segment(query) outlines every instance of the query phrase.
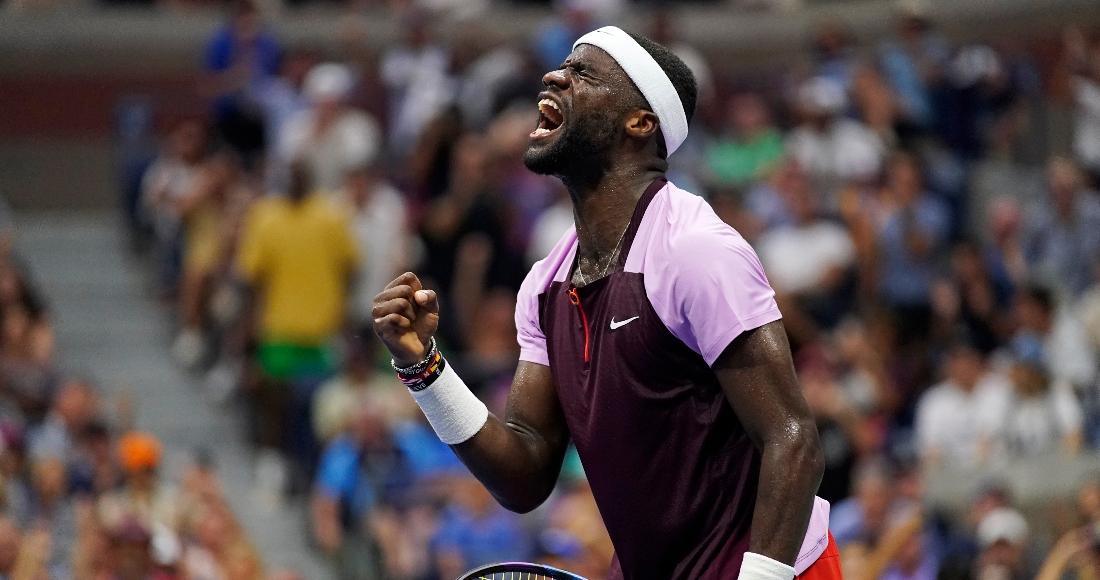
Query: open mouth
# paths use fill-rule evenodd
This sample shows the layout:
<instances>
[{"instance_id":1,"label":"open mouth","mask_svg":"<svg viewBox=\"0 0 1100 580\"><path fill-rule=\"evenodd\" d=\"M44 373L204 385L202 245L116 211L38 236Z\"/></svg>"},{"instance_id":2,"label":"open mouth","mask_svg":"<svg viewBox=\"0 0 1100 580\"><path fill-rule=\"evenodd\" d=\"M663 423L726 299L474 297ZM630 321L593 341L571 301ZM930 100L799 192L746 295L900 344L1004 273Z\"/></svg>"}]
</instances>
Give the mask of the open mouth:
<instances>
[{"instance_id":1,"label":"open mouth","mask_svg":"<svg viewBox=\"0 0 1100 580\"><path fill-rule=\"evenodd\" d=\"M543 98L538 102L539 113L539 117L536 129L529 135L532 137L544 137L549 135L561 127L564 122L564 117L556 103L548 98Z\"/></svg>"}]
</instances>

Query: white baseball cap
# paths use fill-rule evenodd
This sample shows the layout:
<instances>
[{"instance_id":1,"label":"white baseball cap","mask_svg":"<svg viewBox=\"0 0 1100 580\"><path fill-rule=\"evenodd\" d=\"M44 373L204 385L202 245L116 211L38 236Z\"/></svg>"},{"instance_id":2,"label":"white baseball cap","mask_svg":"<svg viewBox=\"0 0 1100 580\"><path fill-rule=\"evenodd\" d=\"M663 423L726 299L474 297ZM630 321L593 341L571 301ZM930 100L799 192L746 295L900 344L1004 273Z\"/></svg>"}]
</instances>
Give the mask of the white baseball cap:
<instances>
[{"instance_id":1,"label":"white baseball cap","mask_svg":"<svg viewBox=\"0 0 1100 580\"><path fill-rule=\"evenodd\" d=\"M354 86L354 76L347 66L336 63L322 63L314 67L309 71L304 80L304 94L310 101L315 102L329 100L342 100L346 98Z\"/></svg>"},{"instance_id":2,"label":"white baseball cap","mask_svg":"<svg viewBox=\"0 0 1100 580\"><path fill-rule=\"evenodd\" d=\"M993 545L999 541L1005 541L1015 545L1021 545L1026 541L1028 534L1028 525L1025 518L1016 510L1009 508L998 508L988 513L980 522L977 529L977 535L979 543L983 549Z\"/></svg>"}]
</instances>

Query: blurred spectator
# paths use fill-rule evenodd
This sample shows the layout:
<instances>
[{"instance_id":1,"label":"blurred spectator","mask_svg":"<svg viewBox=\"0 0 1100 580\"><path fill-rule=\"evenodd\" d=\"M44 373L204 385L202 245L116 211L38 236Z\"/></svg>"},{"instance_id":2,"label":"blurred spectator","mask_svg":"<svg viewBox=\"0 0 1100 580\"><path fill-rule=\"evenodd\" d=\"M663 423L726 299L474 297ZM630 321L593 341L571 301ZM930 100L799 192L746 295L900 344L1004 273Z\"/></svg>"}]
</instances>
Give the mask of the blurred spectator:
<instances>
[{"instance_id":1,"label":"blurred spectator","mask_svg":"<svg viewBox=\"0 0 1100 580\"><path fill-rule=\"evenodd\" d=\"M1087 288L1091 280L1091 267L1100 256L1100 198L1096 192L1088 189L1085 177L1073 162L1063 158L1053 158L1047 168L1048 191L1045 199L1039 197L1030 205L1025 213L1023 240L1025 256L1033 278L1057 285L1073 296L1078 295Z\"/></svg>"},{"instance_id":2,"label":"blurred spectator","mask_svg":"<svg viewBox=\"0 0 1100 580\"><path fill-rule=\"evenodd\" d=\"M596 3L588 0L556 0L552 5L556 12L555 17L538 31L533 40L539 59L539 65L543 71L556 70L572 51L575 40L584 34L599 27L592 5Z\"/></svg>"},{"instance_id":3,"label":"blurred spectator","mask_svg":"<svg viewBox=\"0 0 1100 580\"><path fill-rule=\"evenodd\" d=\"M1012 290L1011 283L1006 280L996 280L979 247L966 240L954 245L950 253L950 275L936 282L932 290L932 302L940 335L961 330L968 333L976 349L988 354L997 348L1011 332L1011 322L1008 315Z\"/></svg>"},{"instance_id":4,"label":"blurred spectator","mask_svg":"<svg viewBox=\"0 0 1100 580\"><path fill-rule=\"evenodd\" d=\"M183 120L172 130L162 151L145 174L142 185L143 203L149 214L147 218L152 224L159 289L164 295L175 292L182 269L183 251L183 214L179 204L197 187L207 154L207 139L206 130L198 120Z\"/></svg>"},{"instance_id":5,"label":"blurred spectator","mask_svg":"<svg viewBox=\"0 0 1100 580\"><path fill-rule=\"evenodd\" d=\"M883 580L935 580L939 577L940 561L930 534L917 528L909 535L903 536L904 540L893 555L890 561L890 565L880 577ZM891 539L896 534L900 526L895 525L887 535L887 539ZM913 528L905 527L904 531L909 532ZM908 522L903 522L901 526L907 526Z\"/></svg>"},{"instance_id":6,"label":"blurred spectator","mask_svg":"<svg viewBox=\"0 0 1100 580\"><path fill-rule=\"evenodd\" d=\"M979 44L960 48L949 64L947 81L944 85L944 96L940 99L939 132L944 143L957 155L966 159L977 159L989 150L998 148L1001 156L1005 155L1016 130L1004 123L1017 108L1021 95L1020 88L1009 75L1009 70L995 50L988 46Z\"/></svg>"},{"instance_id":7,"label":"blurred spectator","mask_svg":"<svg viewBox=\"0 0 1100 580\"><path fill-rule=\"evenodd\" d=\"M567 484L561 495L553 498L546 529L540 535L538 541L540 550L546 554L543 559L552 565L560 566L589 578L607 578L614 549L604 527L590 488L582 475L562 480Z\"/></svg>"},{"instance_id":8,"label":"blurred spectator","mask_svg":"<svg viewBox=\"0 0 1100 580\"><path fill-rule=\"evenodd\" d=\"M261 199L249 211L241 237L237 263L241 275L254 291L258 305L258 327L256 331L257 380L252 393L257 406L257 435L260 445L267 451L261 458L259 473L272 473L262 478L259 485L275 493L284 486L285 472L276 450L294 450L297 460L310 463L312 441L310 430L309 403L316 386L335 371L335 355L330 345L344 324L348 289L358 260L347 219L335 202L314 192L306 167L302 163L291 166L291 186L287 197Z\"/></svg>"},{"instance_id":9,"label":"blurred spectator","mask_svg":"<svg viewBox=\"0 0 1100 580\"><path fill-rule=\"evenodd\" d=\"M216 277L224 268L230 257L229 233L235 230L231 208L237 200L250 197L250 191L243 185L237 157L228 151L210 158L197 177L192 190L178 201L177 207L183 219L185 233L182 283L180 287L180 331L171 351L181 367L194 369L209 355L204 332L204 324L211 296L216 288Z\"/></svg>"},{"instance_id":10,"label":"blurred spectator","mask_svg":"<svg viewBox=\"0 0 1100 580\"><path fill-rule=\"evenodd\" d=\"M1090 346L1087 332L1082 323L1071 309L1058 306L1052 293L1041 286L1029 286L1018 294L1015 306L1016 317L1020 333L1034 336L1041 341L1043 359L1053 378L1066 382L1079 392L1086 393L1094 389L1097 359Z\"/></svg>"},{"instance_id":11,"label":"blurred spectator","mask_svg":"<svg viewBox=\"0 0 1100 580\"><path fill-rule=\"evenodd\" d=\"M848 89L856 66L856 58L851 35L841 22L833 20L820 23L816 31L812 48L815 67L822 78L827 79L844 90Z\"/></svg>"},{"instance_id":12,"label":"blurred spectator","mask_svg":"<svg viewBox=\"0 0 1100 580\"><path fill-rule=\"evenodd\" d=\"M1070 27L1065 34L1066 53L1073 73L1072 86L1075 108L1073 143L1073 150L1079 162L1091 173L1094 186L1100 187L1100 41L1091 41L1077 27Z\"/></svg>"},{"instance_id":13,"label":"blurred spectator","mask_svg":"<svg viewBox=\"0 0 1100 580\"><path fill-rule=\"evenodd\" d=\"M1010 295L1016 287L1025 283L1028 276L1028 267L1023 246L1022 225L1023 219L1021 209L1015 201L1002 197L992 201L988 209L988 220L987 227L989 240L984 252L984 257L1003 297Z\"/></svg>"},{"instance_id":14,"label":"blurred spectator","mask_svg":"<svg viewBox=\"0 0 1100 580\"><path fill-rule=\"evenodd\" d=\"M767 180L759 182L749 190L746 196L745 205L749 219L739 230L748 239L753 240L764 232L777 227L794 225L796 219L790 205L792 199L808 196L817 196L809 180L805 168L797 161L789 157L780 161L777 166L770 174Z\"/></svg>"},{"instance_id":15,"label":"blurred spectator","mask_svg":"<svg viewBox=\"0 0 1100 580\"><path fill-rule=\"evenodd\" d=\"M1077 454L1082 446L1083 421L1082 410L1068 381L1054 377L1048 369L1042 344L1036 335L1024 334L1014 338L1012 345L1013 362L1009 374L1014 390L1014 396L1006 409L1003 430L1003 444L1009 453L1016 456L1049 454L1060 451L1069 455Z\"/></svg>"},{"instance_id":16,"label":"blurred spectator","mask_svg":"<svg viewBox=\"0 0 1100 580\"><path fill-rule=\"evenodd\" d=\"M465 285L470 292L464 295L473 300L485 285L502 284L516 286L517 263L522 263L522 258L513 253L506 232L509 209L499 190L494 190L489 156L484 137L470 134L462 137L452 149L451 167L452 175L447 190L428 207L422 222L422 234L427 250L427 263L422 267L437 284L445 298L459 293L452 292L452 287Z\"/></svg>"},{"instance_id":17,"label":"blurred spectator","mask_svg":"<svg viewBox=\"0 0 1100 580\"><path fill-rule=\"evenodd\" d=\"M793 331L792 324L797 322L811 334L819 327L830 328L836 325L851 306L852 284L855 262L855 250L853 242L846 228L822 216L816 197L807 189L801 188L790 191L785 201L795 220L792 224L775 228L765 233L755 245L775 292L777 300L783 309L789 333Z\"/></svg>"},{"instance_id":18,"label":"blurred spectator","mask_svg":"<svg viewBox=\"0 0 1100 580\"><path fill-rule=\"evenodd\" d=\"M867 395L849 388L853 383L845 383L839 378L837 365L831 360L828 352L820 347L811 346L800 349L797 356L796 367L804 396L816 422L825 458L825 471L817 495L831 502L838 502L848 498L852 490L853 469L860 459L876 450L873 424L870 419L871 411Z\"/></svg>"},{"instance_id":19,"label":"blurred spectator","mask_svg":"<svg viewBox=\"0 0 1100 580\"><path fill-rule=\"evenodd\" d=\"M115 528L130 520L149 531L157 524L174 531L182 529L183 523L180 503L176 490L160 480L158 471L161 460L161 446L158 440L146 433L132 432L120 438L118 445L118 456L125 475L125 481L121 489L105 494L101 499L98 507L100 520L107 528Z\"/></svg>"},{"instance_id":20,"label":"blurred spectator","mask_svg":"<svg viewBox=\"0 0 1100 580\"><path fill-rule=\"evenodd\" d=\"M534 550L532 538L522 526L517 515L506 510L499 505L481 483L471 477L465 477L455 482L453 487L454 501L442 514L439 529L432 542L435 549L438 575L444 578L457 577L469 569L494 562L521 561L529 560Z\"/></svg>"},{"instance_id":21,"label":"blurred spectator","mask_svg":"<svg viewBox=\"0 0 1100 580\"><path fill-rule=\"evenodd\" d=\"M816 77L805 82L798 88L797 101L801 122L787 137L786 148L789 154L803 166L814 178L825 184L833 184L852 180L863 181L871 179L877 174L886 153L886 148L880 137L860 122L844 117L843 113L848 104L845 86L825 77Z\"/></svg>"},{"instance_id":22,"label":"blurred spectator","mask_svg":"<svg viewBox=\"0 0 1100 580\"><path fill-rule=\"evenodd\" d=\"M360 261L351 306L352 323L365 332L371 332L373 299L380 292L410 264L412 243L408 229L408 210L404 196L386 179L379 165L355 167L345 176L343 193L353 212L351 220L352 234L355 240Z\"/></svg>"},{"instance_id":23,"label":"blurred spectator","mask_svg":"<svg viewBox=\"0 0 1100 580\"><path fill-rule=\"evenodd\" d=\"M75 459L70 465L70 475L74 492L98 496L118 488L123 483L124 477L113 446L112 435L107 425L99 420L94 420L84 427L76 441Z\"/></svg>"},{"instance_id":24,"label":"blurred spectator","mask_svg":"<svg viewBox=\"0 0 1100 580\"><path fill-rule=\"evenodd\" d=\"M783 156L783 143L782 136L774 124L766 104L760 96L754 93L743 93L731 97L727 103L727 117L725 130L706 146L705 153L707 164L716 185L724 187L741 186L768 175Z\"/></svg>"},{"instance_id":25,"label":"blurred spectator","mask_svg":"<svg viewBox=\"0 0 1100 580\"><path fill-rule=\"evenodd\" d=\"M381 63L382 80L389 90L390 110L388 145L392 158L403 159L417 143L424 129L453 98L458 84L449 74L450 55L435 39L431 24L423 14L415 12L406 16L403 23L403 42L383 55Z\"/></svg>"},{"instance_id":26,"label":"blurred spectator","mask_svg":"<svg viewBox=\"0 0 1100 580\"><path fill-rule=\"evenodd\" d=\"M407 462L390 437L384 415L372 400L360 400L351 413L348 433L332 441L326 449L320 463L311 504L311 515L315 540L324 552L332 557L336 577L342 579L368 579L381 577L380 548L369 534L371 513L376 506L389 505L403 501L403 494L416 494L410 487L412 474Z\"/></svg>"},{"instance_id":27,"label":"blurred spectator","mask_svg":"<svg viewBox=\"0 0 1100 580\"><path fill-rule=\"evenodd\" d=\"M60 380L61 380L52 364L54 340L51 323L44 313L25 300L0 305L0 383L8 391L7 412L11 420L38 422L42 420Z\"/></svg>"},{"instance_id":28,"label":"blurred spectator","mask_svg":"<svg viewBox=\"0 0 1100 580\"><path fill-rule=\"evenodd\" d=\"M284 162L303 162L311 173L313 186L328 194L339 192L346 175L357 168L372 165L380 154L382 135L376 121L363 112L349 107L347 101L355 81L350 70L342 64L325 63L312 68L304 79L303 92L311 107L299 112L287 122L278 144Z\"/></svg>"},{"instance_id":29,"label":"blurred spectator","mask_svg":"<svg viewBox=\"0 0 1100 580\"><path fill-rule=\"evenodd\" d=\"M888 147L893 147L899 140L898 128L900 107L896 95L883 77L873 67L863 65L856 67L852 75L850 92L855 115Z\"/></svg>"},{"instance_id":30,"label":"blurred spectator","mask_svg":"<svg viewBox=\"0 0 1100 580\"><path fill-rule=\"evenodd\" d=\"M1020 580L1031 577L1027 568L1026 554L1029 542L1029 529L1026 521L1020 513L1010 508L1001 508L989 512L981 521L977 529L977 535L981 551L976 562L975 579L994 578L1012 580Z\"/></svg>"},{"instance_id":31,"label":"blurred spectator","mask_svg":"<svg viewBox=\"0 0 1100 580\"><path fill-rule=\"evenodd\" d=\"M958 337L948 349L943 367L944 381L925 392L918 402L916 413L916 434L921 458L926 466L959 466L974 468L990 457L995 450L1000 432L1002 418L1008 410L1012 395L1012 386L1005 376L988 367L984 354L966 337Z\"/></svg>"},{"instance_id":32,"label":"blurred spectator","mask_svg":"<svg viewBox=\"0 0 1100 580\"><path fill-rule=\"evenodd\" d=\"M347 430L354 410L374 393L393 384L392 377L376 377L374 366L374 342L373 335L363 335L362 339L357 340L352 346L348 355L348 361L342 373L325 382L318 390L314 397L312 422L315 435L320 443L326 444Z\"/></svg>"},{"instance_id":33,"label":"blurred spectator","mask_svg":"<svg viewBox=\"0 0 1100 580\"><path fill-rule=\"evenodd\" d=\"M680 37L675 11L659 6L653 13L648 35L650 39L668 48L688 66L694 76L697 86L698 99L702 101L714 98L715 88L714 75L706 58L696 47L683 41ZM553 65L549 70L557 67Z\"/></svg>"},{"instance_id":34,"label":"blurred spectator","mask_svg":"<svg viewBox=\"0 0 1100 580\"><path fill-rule=\"evenodd\" d=\"M944 75L950 56L950 48L945 39L936 32L927 17L918 10L911 10L900 19L896 40L885 42L881 50L880 62L886 78L899 98L904 122L918 129L931 129L935 124L935 92Z\"/></svg>"},{"instance_id":35,"label":"blurred spectator","mask_svg":"<svg viewBox=\"0 0 1100 580\"><path fill-rule=\"evenodd\" d=\"M874 199L870 200L862 215L874 232L877 261L879 295L886 305L894 311L904 342L917 338L923 338L929 329L931 297L930 293L936 271L938 253L947 241L949 216L945 207L925 191L918 162L912 155L899 153L892 157L886 169L886 185Z\"/></svg>"},{"instance_id":36,"label":"blurred spectator","mask_svg":"<svg viewBox=\"0 0 1100 580\"><path fill-rule=\"evenodd\" d=\"M294 119L310 107L310 101L304 93L304 84L307 74L318 64L319 56L312 50L305 48L296 48L289 51L281 62L278 76L261 76L254 78L248 87L248 99L261 110L264 121L264 133L271 143L267 148L265 174L265 183L270 191L284 191L286 186L286 165L280 159L280 154L287 148L284 144L288 128Z\"/></svg>"},{"instance_id":37,"label":"blurred spectator","mask_svg":"<svg viewBox=\"0 0 1100 580\"><path fill-rule=\"evenodd\" d=\"M204 57L205 78L204 82L206 93L212 97L211 110L219 137L242 156L246 167L252 168L260 158L268 139L274 138L264 134L264 125L259 111L253 107L247 98L247 87L258 79L277 75L281 54L279 43L264 27L261 16L251 0L233 0L231 19L216 31L206 45Z\"/></svg>"},{"instance_id":38,"label":"blurred spectator","mask_svg":"<svg viewBox=\"0 0 1100 580\"><path fill-rule=\"evenodd\" d=\"M98 410L98 397L87 382L77 379L69 379L56 393L48 414L42 424L31 431L29 438L30 455L35 458L48 457L58 457L67 464L74 459L77 438L94 418Z\"/></svg>"},{"instance_id":39,"label":"blurred spectator","mask_svg":"<svg viewBox=\"0 0 1100 580\"><path fill-rule=\"evenodd\" d=\"M567 191L563 187L559 190L557 199L552 205L543 211L533 225L526 260L527 264L533 264L549 255L553 248L557 243L574 224L573 206Z\"/></svg>"},{"instance_id":40,"label":"blurred spectator","mask_svg":"<svg viewBox=\"0 0 1100 580\"><path fill-rule=\"evenodd\" d=\"M834 505L830 514L830 529L838 546L856 541L873 543L875 539L885 532L893 519L911 511L914 507L909 501L899 497L897 493L894 470L883 458L867 458L855 467L853 496Z\"/></svg>"},{"instance_id":41,"label":"blurred spectator","mask_svg":"<svg viewBox=\"0 0 1100 580\"><path fill-rule=\"evenodd\" d=\"M31 467L31 476L33 493L31 506L32 526L49 533L49 547L46 562L50 577L71 577L71 557L78 538L78 509L77 500L67 494L69 482L64 461L57 456L44 456L35 460Z\"/></svg>"},{"instance_id":42,"label":"blurred spectator","mask_svg":"<svg viewBox=\"0 0 1100 580\"><path fill-rule=\"evenodd\" d=\"M260 580L264 577L262 564L225 505L213 502L205 505L194 516L188 535L189 540L183 550L181 559L182 579L187 580L217 580L221 579Z\"/></svg>"}]
</instances>

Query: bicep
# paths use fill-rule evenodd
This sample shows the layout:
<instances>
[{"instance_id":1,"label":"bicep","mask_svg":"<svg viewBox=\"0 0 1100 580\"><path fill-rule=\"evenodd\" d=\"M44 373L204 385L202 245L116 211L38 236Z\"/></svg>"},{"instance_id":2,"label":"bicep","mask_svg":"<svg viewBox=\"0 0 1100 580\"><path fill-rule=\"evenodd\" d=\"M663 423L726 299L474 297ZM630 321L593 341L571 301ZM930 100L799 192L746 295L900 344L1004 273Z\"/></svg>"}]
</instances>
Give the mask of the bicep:
<instances>
[{"instance_id":1,"label":"bicep","mask_svg":"<svg viewBox=\"0 0 1100 580\"><path fill-rule=\"evenodd\" d=\"M800 424L812 424L813 419L802 393L795 374L788 341L782 321L775 321L743 333L731 342L716 360L713 369L735 413L758 448L775 439L788 434Z\"/></svg>"}]
</instances>

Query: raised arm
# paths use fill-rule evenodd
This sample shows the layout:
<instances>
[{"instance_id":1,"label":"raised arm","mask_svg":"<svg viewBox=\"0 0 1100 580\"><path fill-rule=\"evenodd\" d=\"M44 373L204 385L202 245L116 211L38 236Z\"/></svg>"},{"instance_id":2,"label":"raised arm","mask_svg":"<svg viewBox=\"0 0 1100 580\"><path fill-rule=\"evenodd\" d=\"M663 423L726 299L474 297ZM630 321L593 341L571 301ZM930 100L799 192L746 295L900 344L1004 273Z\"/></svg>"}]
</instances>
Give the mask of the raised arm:
<instances>
[{"instance_id":1,"label":"raised arm","mask_svg":"<svg viewBox=\"0 0 1100 580\"><path fill-rule=\"evenodd\" d=\"M568 432L549 368L540 364L520 362L512 385L504 421L488 413L452 371L435 378L428 387L413 393L432 425L463 462L505 508L518 512L531 511L543 502L553 489L560 471L568 441ZM434 291L424 289L415 274L405 272L375 298L373 309L374 329L399 367L413 367L429 354L430 341L439 324L438 300Z\"/></svg>"},{"instance_id":2,"label":"raised arm","mask_svg":"<svg viewBox=\"0 0 1100 580\"><path fill-rule=\"evenodd\" d=\"M822 478L824 461L815 423L802 394L794 372L788 341L781 321L775 321L740 335L725 349L712 366L733 409L762 455L757 498L753 518L749 551L790 566L794 565L805 536L814 503L814 496Z\"/></svg>"}]
</instances>

